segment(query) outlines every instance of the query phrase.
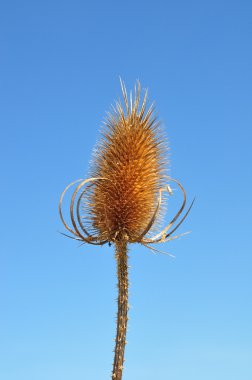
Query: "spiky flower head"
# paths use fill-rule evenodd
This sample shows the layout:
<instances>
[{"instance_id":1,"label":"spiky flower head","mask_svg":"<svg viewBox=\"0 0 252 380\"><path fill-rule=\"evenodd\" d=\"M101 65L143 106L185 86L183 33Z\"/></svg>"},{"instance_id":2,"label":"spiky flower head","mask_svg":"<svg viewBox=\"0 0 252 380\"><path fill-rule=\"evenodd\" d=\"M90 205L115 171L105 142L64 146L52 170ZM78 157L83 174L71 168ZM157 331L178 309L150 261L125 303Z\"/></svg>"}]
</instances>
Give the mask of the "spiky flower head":
<instances>
[{"instance_id":1,"label":"spiky flower head","mask_svg":"<svg viewBox=\"0 0 252 380\"><path fill-rule=\"evenodd\" d=\"M163 242L176 238L177 236L170 237L186 218L192 206L193 202L175 228L173 225L182 213L186 204L186 194L184 189L178 181L167 176L167 146L166 141L160 129L159 122L154 112L154 105L147 106L147 89L141 97L141 89L139 81L135 87L134 95L128 97L125 86L121 81L123 101L118 101L111 112L107 114L102 132L102 136L94 152L91 168L91 178L72 182L63 192L60 200L59 209L61 219L66 229L74 235L74 239L88 243L98 245L123 241L130 243L138 242L144 245ZM173 181L182 190L184 198L182 205L177 213L165 228L159 233L152 237L146 237L149 231L159 223L163 204L162 195L164 191L171 195L172 191L169 185L164 184L168 181ZM72 227L68 226L63 217L61 206L66 191L78 181L81 181L73 193L70 206L70 212Z\"/></svg>"},{"instance_id":2,"label":"spiky flower head","mask_svg":"<svg viewBox=\"0 0 252 380\"><path fill-rule=\"evenodd\" d=\"M156 206L158 193L164 184L167 165L167 148L164 137L160 130L157 118L154 114L153 103L148 109L147 104L147 89L141 102L141 83L137 82L133 100L131 93L129 99L124 86L121 82L124 104L117 102L112 112L108 113L102 133L102 137L94 153L91 172L91 176L105 178L106 180L97 182L88 196L91 206L84 217L88 220L93 232L101 236L108 241L125 238L130 242L134 242L147 226L155 210Z\"/></svg>"}]
</instances>

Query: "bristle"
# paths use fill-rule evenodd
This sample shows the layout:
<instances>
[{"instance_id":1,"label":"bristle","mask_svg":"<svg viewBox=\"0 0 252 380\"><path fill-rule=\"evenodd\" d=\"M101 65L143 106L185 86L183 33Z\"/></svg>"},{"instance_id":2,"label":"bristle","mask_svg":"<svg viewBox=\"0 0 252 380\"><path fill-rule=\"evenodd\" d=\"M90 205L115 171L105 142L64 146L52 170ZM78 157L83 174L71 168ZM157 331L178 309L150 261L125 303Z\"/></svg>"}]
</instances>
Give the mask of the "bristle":
<instances>
[{"instance_id":1,"label":"bristle","mask_svg":"<svg viewBox=\"0 0 252 380\"><path fill-rule=\"evenodd\" d=\"M125 238L131 243L145 230L155 210L158 192L163 185L167 166L167 148L156 117L152 105L147 109L147 90L141 103L140 95L141 91L139 81L135 88L134 99L128 100L126 89L121 81L124 106L118 101L112 113L108 113L102 133L102 137L95 152L94 162L91 169L92 177L103 177L107 180L98 182L89 190L88 200L93 206L87 209L83 206L85 212L88 212L89 222L91 229L108 240L113 241Z\"/></svg>"}]
</instances>

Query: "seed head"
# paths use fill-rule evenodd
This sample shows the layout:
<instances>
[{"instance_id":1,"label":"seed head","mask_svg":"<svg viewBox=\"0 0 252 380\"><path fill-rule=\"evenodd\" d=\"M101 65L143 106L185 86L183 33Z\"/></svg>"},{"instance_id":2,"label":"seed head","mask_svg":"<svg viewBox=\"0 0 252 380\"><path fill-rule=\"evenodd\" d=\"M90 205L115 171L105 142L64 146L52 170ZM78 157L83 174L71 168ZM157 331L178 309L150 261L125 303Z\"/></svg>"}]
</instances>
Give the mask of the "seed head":
<instances>
[{"instance_id":1,"label":"seed head","mask_svg":"<svg viewBox=\"0 0 252 380\"><path fill-rule=\"evenodd\" d=\"M95 151L91 172L91 176L106 178L106 180L98 182L94 185L88 196L89 202L92 206L89 210L89 219L95 234L102 235L106 240L113 241L124 237L130 242L134 241L143 231L149 222L155 210L158 193L164 182L167 163L167 148L156 117L153 105L147 108L147 90L141 103L141 92L139 81L135 90L134 99L128 99L125 87L121 82L122 87L124 106L119 101L106 118L101 140Z\"/></svg>"},{"instance_id":2,"label":"seed head","mask_svg":"<svg viewBox=\"0 0 252 380\"><path fill-rule=\"evenodd\" d=\"M192 206L193 201L185 214L174 228L175 223L182 213L186 204L186 193L183 187L178 181L168 177L166 173L168 161L166 141L160 129L158 120L155 114L153 104L147 107L147 90L141 99L141 93L140 82L135 87L134 95L128 98L125 85L121 82L123 102L118 101L112 111L107 114L102 132L102 136L94 152L91 168L91 178L73 182L63 191L59 205L60 217L66 229L72 234L74 239L87 243L99 245L109 243L126 241L130 243L138 242L154 250L149 244L165 242L182 235L171 236L186 218ZM166 184L167 180L172 181L182 190L184 199L180 209L166 227L155 236L147 238L147 233L159 223L161 214L162 193L167 192L170 196L172 192L170 186ZM72 227L67 226L62 214L62 202L66 191L78 181L81 181L73 193L70 205L70 212ZM80 195L76 198L80 191Z\"/></svg>"}]
</instances>

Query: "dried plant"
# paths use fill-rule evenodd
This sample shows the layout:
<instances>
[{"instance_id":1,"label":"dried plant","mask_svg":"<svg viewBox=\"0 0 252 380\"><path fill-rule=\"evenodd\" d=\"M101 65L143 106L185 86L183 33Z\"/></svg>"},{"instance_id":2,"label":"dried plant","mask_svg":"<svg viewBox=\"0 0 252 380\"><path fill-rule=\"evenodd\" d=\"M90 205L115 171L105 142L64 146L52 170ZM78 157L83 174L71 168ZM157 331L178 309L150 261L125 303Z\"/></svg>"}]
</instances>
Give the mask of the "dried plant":
<instances>
[{"instance_id":1,"label":"dried plant","mask_svg":"<svg viewBox=\"0 0 252 380\"><path fill-rule=\"evenodd\" d=\"M167 146L159 127L159 123L154 113L153 104L147 108L147 90L141 102L141 89L138 81L133 95L127 96L125 85L121 82L124 106L118 101L110 114L108 112L100 142L94 153L90 179L76 181L67 186L61 196L59 206L60 217L65 227L73 236L65 235L84 243L96 245L115 244L115 254L117 265L118 293L117 329L115 342L114 361L112 375L112 380L122 380L128 316L128 261L127 248L129 243L139 243L155 251L151 245L155 243L163 243L182 235L173 236L174 233L187 216L192 206L193 202L186 213L181 217L186 204L186 192L179 182L166 175L167 161ZM183 193L183 202L179 210L166 227L160 232L151 237L150 234L159 225L164 213L163 193L172 194L171 187L166 183L170 181L176 183ZM72 226L68 226L62 215L62 201L67 190L78 182L80 182L73 193L70 205L70 215Z\"/></svg>"}]
</instances>

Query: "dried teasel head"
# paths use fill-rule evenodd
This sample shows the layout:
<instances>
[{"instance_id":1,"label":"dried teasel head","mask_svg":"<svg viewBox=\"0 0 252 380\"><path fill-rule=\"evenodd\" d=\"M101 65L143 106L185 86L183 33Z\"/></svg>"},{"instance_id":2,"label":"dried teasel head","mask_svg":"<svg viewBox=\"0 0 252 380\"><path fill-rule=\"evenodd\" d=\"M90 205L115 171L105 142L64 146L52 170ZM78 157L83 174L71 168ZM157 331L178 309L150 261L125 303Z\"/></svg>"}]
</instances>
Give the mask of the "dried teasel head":
<instances>
[{"instance_id":1,"label":"dried teasel head","mask_svg":"<svg viewBox=\"0 0 252 380\"><path fill-rule=\"evenodd\" d=\"M66 228L71 232L75 239L92 244L103 244L107 242L126 241L130 243L138 242L145 245L170 240L176 236L170 237L183 221L193 204L174 228L175 223L185 208L186 200L186 194L181 184L167 176L166 170L167 166L167 146L159 127L159 123L155 114L153 104L147 108L147 90L141 100L141 87L138 81L133 95L127 96L125 85L121 82L124 105L118 101L112 112L107 114L102 133L102 137L94 153L91 171L91 178L80 182L73 194L70 207L72 228L67 225L63 218L61 204L66 191L73 183L66 188L61 197L59 209L61 218ZM171 221L163 230L152 238L146 236L153 226L157 224L160 218L163 192L172 193L170 186L165 184L170 181L175 182L183 192L184 200L182 205L178 212Z\"/></svg>"},{"instance_id":2,"label":"dried teasel head","mask_svg":"<svg viewBox=\"0 0 252 380\"><path fill-rule=\"evenodd\" d=\"M90 219L94 230L110 241L125 238L130 242L134 242L146 227L155 211L159 189L164 186L166 163L166 148L164 139L159 129L158 122L153 113L153 106L146 110L147 91L140 105L140 85L139 82L133 99L128 100L125 88L122 84L125 110L121 104L117 103L113 113L108 115L103 132L103 136L95 152L92 173L92 177L102 177L108 180L98 182L89 196L90 202L93 206L90 210Z\"/></svg>"}]
</instances>

